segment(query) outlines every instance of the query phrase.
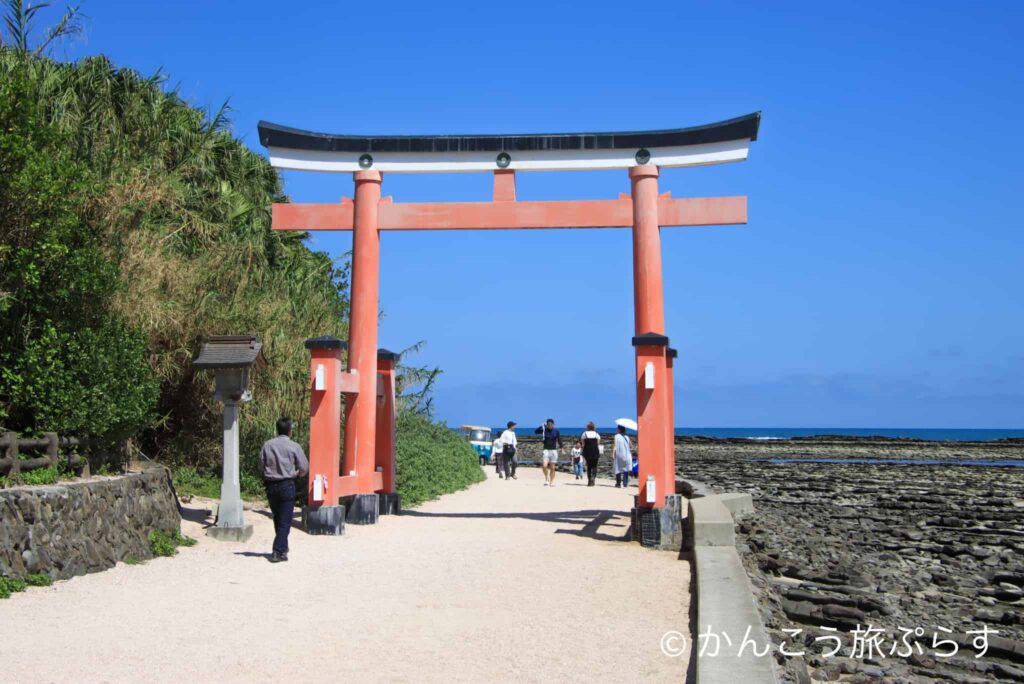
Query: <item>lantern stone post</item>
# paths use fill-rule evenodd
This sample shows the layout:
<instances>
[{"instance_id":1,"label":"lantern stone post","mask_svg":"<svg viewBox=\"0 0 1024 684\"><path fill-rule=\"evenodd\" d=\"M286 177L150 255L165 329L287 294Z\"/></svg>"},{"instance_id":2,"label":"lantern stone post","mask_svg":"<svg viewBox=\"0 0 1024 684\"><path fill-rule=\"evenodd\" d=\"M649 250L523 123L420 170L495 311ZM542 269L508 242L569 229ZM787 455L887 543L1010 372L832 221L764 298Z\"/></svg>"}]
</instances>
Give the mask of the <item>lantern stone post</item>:
<instances>
[{"instance_id":1,"label":"lantern stone post","mask_svg":"<svg viewBox=\"0 0 1024 684\"><path fill-rule=\"evenodd\" d=\"M223 425L223 464L221 492L215 525L207 529L207 535L222 541L246 541L253 535L253 526L245 522L243 506L240 492L239 405L252 399L248 387L250 370L254 367L264 367L266 362L262 352L262 344L254 335L243 336L212 336L205 339L199 353L192 363L193 368L213 371L215 375L215 391L213 397L224 404Z\"/></svg>"}]
</instances>

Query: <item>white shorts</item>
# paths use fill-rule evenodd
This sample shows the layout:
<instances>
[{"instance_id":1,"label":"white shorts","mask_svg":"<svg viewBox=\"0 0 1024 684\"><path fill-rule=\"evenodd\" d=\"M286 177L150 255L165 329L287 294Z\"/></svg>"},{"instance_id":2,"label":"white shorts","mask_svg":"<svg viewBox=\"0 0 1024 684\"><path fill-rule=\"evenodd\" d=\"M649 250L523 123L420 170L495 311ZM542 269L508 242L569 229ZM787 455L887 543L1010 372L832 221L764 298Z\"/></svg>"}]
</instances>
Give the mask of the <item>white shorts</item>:
<instances>
[{"instance_id":1,"label":"white shorts","mask_svg":"<svg viewBox=\"0 0 1024 684\"><path fill-rule=\"evenodd\" d=\"M553 464L551 465L557 464L559 455L559 451L557 449L553 450L544 449L542 452L543 465Z\"/></svg>"}]
</instances>

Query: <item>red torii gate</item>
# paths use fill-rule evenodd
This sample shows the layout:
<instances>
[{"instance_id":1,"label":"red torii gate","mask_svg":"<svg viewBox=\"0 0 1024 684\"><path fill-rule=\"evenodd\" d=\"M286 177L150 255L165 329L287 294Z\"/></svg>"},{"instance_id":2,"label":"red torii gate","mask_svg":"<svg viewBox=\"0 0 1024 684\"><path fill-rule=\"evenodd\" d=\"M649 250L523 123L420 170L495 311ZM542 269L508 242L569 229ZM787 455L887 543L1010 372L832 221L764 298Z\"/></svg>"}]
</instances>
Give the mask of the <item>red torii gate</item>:
<instances>
[{"instance_id":1,"label":"red torii gate","mask_svg":"<svg viewBox=\"0 0 1024 684\"><path fill-rule=\"evenodd\" d=\"M273 204L274 230L353 230L352 287L347 372L342 371L339 354L345 343L330 337L306 341L311 351L310 518L312 528L338 519L330 509L343 501L349 522L375 522L378 511L389 512L397 505L394 490L394 354L378 349L379 231L632 227L634 284L636 376L639 456L639 507L660 509L675 492L674 423L672 372L674 353L665 332L660 227L746 224L746 196L678 199L658 192L659 168L704 165L746 160L749 144L757 138L760 112L723 122L690 128L643 132L540 135L416 136L369 137L319 134L260 121L260 142L269 149L272 166L285 169L354 173L355 196L338 204ZM611 201L516 201L515 171L605 169L628 168L632 192ZM488 171L494 174L493 202L397 203L381 195L382 173ZM344 469L339 462L341 395L346 395Z\"/></svg>"}]
</instances>

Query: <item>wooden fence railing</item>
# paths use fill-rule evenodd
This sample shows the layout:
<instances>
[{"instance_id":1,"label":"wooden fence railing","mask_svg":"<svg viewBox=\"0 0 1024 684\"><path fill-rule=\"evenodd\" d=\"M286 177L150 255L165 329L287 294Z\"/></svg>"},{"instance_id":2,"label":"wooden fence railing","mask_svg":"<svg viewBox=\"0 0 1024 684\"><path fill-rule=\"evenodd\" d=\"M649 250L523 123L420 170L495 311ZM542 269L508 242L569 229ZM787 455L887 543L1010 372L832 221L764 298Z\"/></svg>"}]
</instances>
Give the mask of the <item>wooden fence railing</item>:
<instances>
[{"instance_id":1,"label":"wooden fence railing","mask_svg":"<svg viewBox=\"0 0 1024 684\"><path fill-rule=\"evenodd\" d=\"M0 460L0 476L16 475L20 472L29 471L65 463L70 471L79 472L87 463L85 458L68 450L79 445L79 440L72 437L60 437L55 433L45 433L43 438L19 438L16 432L0 433L0 450L4 455ZM22 452L40 452L44 452L41 456L30 458L21 458Z\"/></svg>"}]
</instances>

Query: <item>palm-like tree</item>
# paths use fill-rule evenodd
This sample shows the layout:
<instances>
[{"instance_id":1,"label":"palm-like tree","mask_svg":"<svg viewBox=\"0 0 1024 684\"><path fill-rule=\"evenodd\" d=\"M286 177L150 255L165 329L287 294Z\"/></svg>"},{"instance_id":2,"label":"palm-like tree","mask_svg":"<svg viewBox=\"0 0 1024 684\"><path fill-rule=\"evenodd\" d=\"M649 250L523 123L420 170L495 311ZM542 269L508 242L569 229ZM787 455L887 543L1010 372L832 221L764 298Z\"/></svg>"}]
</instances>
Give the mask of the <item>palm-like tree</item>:
<instances>
[{"instance_id":1,"label":"palm-like tree","mask_svg":"<svg viewBox=\"0 0 1024 684\"><path fill-rule=\"evenodd\" d=\"M32 44L29 29L37 8L6 0L12 26L0 51L0 80L21 77L44 122L64 135L66 153L89 168L102 183L88 204L96 229L103 231L110 258L119 262L124 288L116 303L120 313L149 336L151 347L151 363L162 383L160 406L164 422L146 438L148 450L180 453L197 462L213 462L218 456L217 407L210 401L206 378L193 376L189 363L200 336L253 331L262 338L272 365L254 378L256 396L243 427L243 439L252 445L279 414L288 414L300 420L308 410L308 359L301 343L308 337L326 334L347 337L347 264L307 249L302 233L280 233L270 230L271 202L285 200L277 173L263 157L231 135L227 104L212 113L188 105L162 72L145 77L130 69L118 69L104 56L86 58L74 64L61 63L16 47Z\"/></svg>"},{"instance_id":2,"label":"palm-like tree","mask_svg":"<svg viewBox=\"0 0 1024 684\"><path fill-rule=\"evenodd\" d=\"M5 10L4 21L5 31L0 32L0 47L7 47L36 56L44 55L56 41L80 34L82 14L77 6L66 8L64 14L58 22L46 29L44 37L33 47L29 47L34 31L34 24L39 12L49 7L50 3L41 3L31 4L25 0L2 0Z\"/></svg>"}]
</instances>

